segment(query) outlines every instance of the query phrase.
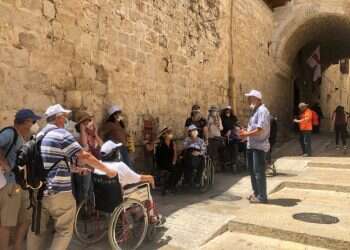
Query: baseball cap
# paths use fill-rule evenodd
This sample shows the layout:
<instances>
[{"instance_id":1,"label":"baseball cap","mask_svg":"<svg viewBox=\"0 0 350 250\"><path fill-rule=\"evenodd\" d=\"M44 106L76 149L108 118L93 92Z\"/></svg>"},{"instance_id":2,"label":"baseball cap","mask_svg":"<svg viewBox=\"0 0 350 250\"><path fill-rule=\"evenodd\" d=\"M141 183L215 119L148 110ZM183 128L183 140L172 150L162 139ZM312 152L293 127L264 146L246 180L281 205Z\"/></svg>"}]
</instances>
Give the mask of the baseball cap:
<instances>
[{"instance_id":1,"label":"baseball cap","mask_svg":"<svg viewBox=\"0 0 350 250\"><path fill-rule=\"evenodd\" d=\"M118 112L122 111L121 107L118 106L118 105L114 105L112 106L109 108L108 108L107 112L109 116L110 116L115 113Z\"/></svg>"},{"instance_id":2,"label":"baseball cap","mask_svg":"<svg viewBox=\"0 0 350 250\"><path fill-rule=\"evenodd\" d=\"M49 107L48 108L45 113L46 118L47 117L50 117L61 113L66 114L72 113L71 112L71 110L64 109L61 104L56 104L54 105L53 105Z\"/></svg>"},{"instance_id":3,"label":"baseball cap","mask_svg":"<svg viewBox=\"0 0 350 250\"><path fill-rule=\"evenodd\" d=\"M298 107L301 108L303 107L307 107L309 105L303 102L302 102L300 103L299 103Z\"/></svg>"},{"instance_id":4,"label":"baseball cap","mask_svg":"<svg viewBox=\"0 0 350 250\"><path fill-rule=\"evenodd\" d=\"M194 125L193 124L188 127L188 131L198 130L198 128Z\"/></svg>"},{"instance_id":5,"label":"baseball cap","mask_svg":"<svg viewBox=\"0 0 350 250\"><path fill-rule=\"evenodd\" d=\"M245 96L250 97L255 97L261 100L262 99L262 95L260 91L255 90L251 90L250 92L245 94Z\"/></svg>"},{"instance_id":6,"label":"baseball cap","mask_svg":"<svg viewBox=\"0 0 350 250\"><path fill-rule=\"evenodd\" d=\"M232 107L229 105L224 108L226 110L232 110Z\"/></svg>"},{"instance_id":7,"label":"baseball cap","mask_svg":"<svg viewBox=\"0 0 350 250\"><path fill-rule=\"evenodd\" d=\"M114 143L113 141L109 140L108 141L104 143L101 147L100 151L101 155L107 155L111 153L112 153L113 150L117 148L122 146L124 144L120 143Z\"/></svg>"},{"instance_id":8,"label":"baseball cap","mask_svg":"<svg viewBox=\"0 0 350 250\"><path fill-rule=\"evenodd\" d=\"M21 122L21 121L25 121L27 119L32 119L33 121L37 121L41 119L41 117L35 114L32 110L28 109L22 109L18 111L15 116L15 120Z\"/></svg>"}]
</instances>

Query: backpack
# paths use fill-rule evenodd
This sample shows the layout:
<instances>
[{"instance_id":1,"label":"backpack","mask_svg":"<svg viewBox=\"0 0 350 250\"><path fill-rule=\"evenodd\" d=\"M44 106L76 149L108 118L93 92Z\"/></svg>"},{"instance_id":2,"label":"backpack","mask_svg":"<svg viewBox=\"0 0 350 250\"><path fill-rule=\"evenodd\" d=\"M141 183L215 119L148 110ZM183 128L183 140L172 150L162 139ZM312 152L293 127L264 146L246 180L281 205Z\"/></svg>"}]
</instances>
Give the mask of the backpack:
<instances>
[{"instance_id":1,"label":"backpack","mask_svg":"<svg viewBox=\"0 0 350 250\"><path fill-rule=\"evenodd\" d=\"M13 131L14 135L14 137L8 149L5 154L5 158L7 158L7 157L15 145L17 141L18 137L18 135L17 130L13 127L7 127L3 128L0 132L0 134L4 132L5 130L9 130L9 129Z\"/></svg>"},{"instance_id":2,"label":"backpack","mask_svg":"<svg viewBox=\"0 0 350 250\"><path fill-rule=\"evenodd\" d=\"M32 231L39 235L40 231L41 201L43 197L44 190L46 189L46 178L50 170L54 168L56 165L62 161L64 161L68 167L68 162L66 159L62 160L59 160L53 164L51 168L47 169L44 168L41 152L41 145L42 141L47 134L58 128L54 128L47 131L43 134L37 137L33 137L27 142L21 146L17 153L17 167L14 168L16 178L16 182L20 185L22 189L29 191L31 205L29 207L33 207L32 224Z\"/></svg>"}]
</instances>

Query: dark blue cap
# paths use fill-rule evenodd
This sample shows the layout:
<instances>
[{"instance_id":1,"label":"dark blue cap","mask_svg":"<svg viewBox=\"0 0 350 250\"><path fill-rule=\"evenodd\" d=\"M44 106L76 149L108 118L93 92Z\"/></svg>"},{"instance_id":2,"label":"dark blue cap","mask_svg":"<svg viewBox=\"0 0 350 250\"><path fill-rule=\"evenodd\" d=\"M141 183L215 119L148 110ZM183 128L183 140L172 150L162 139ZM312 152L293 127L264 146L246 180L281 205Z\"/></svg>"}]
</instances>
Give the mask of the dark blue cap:
<instances>
[{"instance_id":1,"label":"dark blue cap","mask_svg":"<svg viewBox=\"0 0 350 250\"><path fill-rule=\"evenodd\" d=\"M33 121L37 121L41 119L41 117L35 114L32 110L28 109L22 109L18 111L15 116L15 120L18 122L22 122L28 119L32 119Z\"/></svg>"}]
</instances>

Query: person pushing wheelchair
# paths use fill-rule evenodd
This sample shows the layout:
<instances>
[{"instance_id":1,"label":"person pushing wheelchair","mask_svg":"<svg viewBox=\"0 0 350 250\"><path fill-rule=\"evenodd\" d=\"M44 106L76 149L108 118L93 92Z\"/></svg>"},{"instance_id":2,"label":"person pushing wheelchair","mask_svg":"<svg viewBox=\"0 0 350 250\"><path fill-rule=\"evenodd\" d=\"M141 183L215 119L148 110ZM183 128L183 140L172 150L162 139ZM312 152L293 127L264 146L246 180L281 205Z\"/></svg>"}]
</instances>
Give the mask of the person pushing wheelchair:
<instances>
[{"instance_id":1,"label":"person pushing wheelchair","mask_svg":"<svg viewBox=\"0 0 350 250\"><path fill-rule=\"evenodd\" d=\"M194 125L190 125L188 128L188 137L185 139L184 144L183 158L184 166L184 182L185 186L199 185L200 179L204 166L204 156L206 153L206 149L207 147L203 139L198 137L198 128ZM196 174L197 175L193 176L194 170L197 170Z\"/></svg>"}]
</instances>

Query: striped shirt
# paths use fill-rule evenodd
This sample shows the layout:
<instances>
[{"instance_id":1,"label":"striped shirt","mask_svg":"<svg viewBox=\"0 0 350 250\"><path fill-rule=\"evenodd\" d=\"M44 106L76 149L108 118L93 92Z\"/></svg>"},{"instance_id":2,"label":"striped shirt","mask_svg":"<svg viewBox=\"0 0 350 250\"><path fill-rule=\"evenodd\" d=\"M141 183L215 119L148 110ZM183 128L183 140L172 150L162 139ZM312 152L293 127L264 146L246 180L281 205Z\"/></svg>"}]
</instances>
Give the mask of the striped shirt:
<instances>
[{"instance_id":1,"label":"striped shirt","mask_svg":"<svg viewBox=\"0 0 350 250\"><path fill-rule=\"evenodd\" d=\"M71 192L72 188L71 181L71 174L67 165L65 159L69 162L71 161L72 157L82 149L78 142L75 139L68 131L62 128L58 128L57 126L52 124L48 124L37 136L41 136L45 133L50 130L43 139L41 145L41 152L43 163L45 169L49 169L53 167L49 172L46 179L47 183L47 189L44 194L63 192ZM55 163L60 162L57 164Z\"/></svg>"}]
</instances>

